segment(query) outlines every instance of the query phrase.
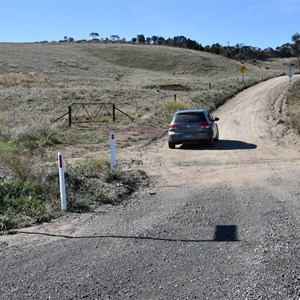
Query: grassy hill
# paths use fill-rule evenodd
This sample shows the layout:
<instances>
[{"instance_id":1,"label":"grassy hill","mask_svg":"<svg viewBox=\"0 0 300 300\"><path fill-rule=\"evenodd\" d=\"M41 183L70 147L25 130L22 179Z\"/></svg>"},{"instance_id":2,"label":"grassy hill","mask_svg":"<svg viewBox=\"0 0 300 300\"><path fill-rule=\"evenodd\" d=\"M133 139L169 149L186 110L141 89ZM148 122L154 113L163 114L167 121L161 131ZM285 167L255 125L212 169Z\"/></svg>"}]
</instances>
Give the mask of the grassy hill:
<instances>
[{"instance_id":1,"label":"grassy hill","mask_svg":"<svg viewBox=\"0 0 300 300\"><path fill-rule=\"evenodd\" d=\"M59 192L57 169L57 150L64 150L67 165L66 174L68 197L68 211L80 212L92 210L94 205L106 203L117 203L125 196L147 181L147 176L142 172L137 173L118 169L115 173L110 170L108 162L108 134L113 127L117 133L117 147L139 146L162 136L166 131L172 114L179 108L206 108L212 110L239 91L260 81L286 73L287 65L292 61L284 60L239 62L209 53L161 46L88 43L46 43L16 44L2 43L0 47L0 231L49 220L60 215ZM134 118L134 123L126 117L122 118L118 115L117 122L113 124L104 111L103 122L92 125L84 124L68 128L67 119L50 125L51 121L65 113L73 102L88 103L111 102ZM243 63L248 68L243 83L240 67ZM89 107L91 115L98 108ZM291 102L296 103L293 97ZM101 148L101 159L99 154Z\"/></svg>"},{"instance_id":2,"label":"grassy hill","mask_svg":"<svg viewBox=\"0 0 300 300\"><path fill-rule=\"evenodd\" d=\"M92 101L122 103L127 103L133 107L138 103L140 115L158 105L162 105L173 100L175 93L178 100L190 102L192 106L212 108L236 92L244 87L239 67L243 63L208 53L161 46L131 45L121 44L64 43L34 43L30 44L0 44L0 108L2 113L8 113L14 111L22 120L25 114L31 118L51 119L66 111L68 105L73 102L83 101L88 102ZM285 61L277 61L260 62L254 61L245 63L248 69L245 75L245 85L249 86L258 81L281 74L286 71Z\"/></svg>"}]
</instances>

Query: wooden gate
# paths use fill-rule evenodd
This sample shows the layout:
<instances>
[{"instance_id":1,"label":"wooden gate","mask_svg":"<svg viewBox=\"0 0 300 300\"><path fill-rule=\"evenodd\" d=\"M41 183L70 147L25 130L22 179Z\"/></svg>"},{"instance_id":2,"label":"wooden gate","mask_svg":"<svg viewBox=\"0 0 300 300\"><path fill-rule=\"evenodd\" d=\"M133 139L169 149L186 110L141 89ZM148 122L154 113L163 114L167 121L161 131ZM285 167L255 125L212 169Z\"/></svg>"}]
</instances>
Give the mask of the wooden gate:
<instances>
[{"instance_id":1,"label":"wooden gate","mask_svg":"<svg viewBox=\"0 0 300 300\"><path fill-rule=\"evenodd\" d=\"M88 103L72 103L68 108L68 112L52 122L53 123L68 115L69 127L76 123L86 123L105 122L109 122L109 120L116 121L116 111L117 111L131 119L133 121L134 119L126 113L118 108L116 106L114 103L103 103L92 102Z\"/></svg>"}]
</instances>

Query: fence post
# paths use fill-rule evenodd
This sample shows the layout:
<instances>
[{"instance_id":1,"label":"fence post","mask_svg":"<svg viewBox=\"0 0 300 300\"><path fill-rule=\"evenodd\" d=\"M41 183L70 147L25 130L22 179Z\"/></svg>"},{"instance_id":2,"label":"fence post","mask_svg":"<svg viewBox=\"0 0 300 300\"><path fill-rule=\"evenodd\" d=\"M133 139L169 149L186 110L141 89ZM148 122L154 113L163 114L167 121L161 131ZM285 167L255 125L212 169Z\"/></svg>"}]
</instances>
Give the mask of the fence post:
<instances>
[{"instance_id":1,"label":"fence post","mask_svg":"<svg viewBox=\"0 0 300 300\"><path fill-rule=\"evenodd\" d=\"M113 122L115 122L116 118L116 117L115 110L116 112L115 104L113 104Z\"/></svg>"},{"instance_id":2,"label":"fence post","mask_svg":"<svg viewBox=\"0 0 300 300\"><path fill-rule=\"evenodd\" d=\"M69 116L69 127L71 127L72 123L72 110L71 105L68 106Z\"/></svg>"}]
</instances>

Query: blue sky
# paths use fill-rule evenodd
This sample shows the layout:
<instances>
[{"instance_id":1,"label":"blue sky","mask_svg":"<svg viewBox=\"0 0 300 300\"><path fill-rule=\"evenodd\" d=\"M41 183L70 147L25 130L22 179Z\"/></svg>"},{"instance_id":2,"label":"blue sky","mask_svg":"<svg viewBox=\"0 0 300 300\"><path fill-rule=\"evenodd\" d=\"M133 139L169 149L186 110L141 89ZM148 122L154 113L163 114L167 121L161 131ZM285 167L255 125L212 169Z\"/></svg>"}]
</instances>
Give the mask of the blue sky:
<instances>
[{"instance_id":1,"label":"blue sky","mask_svg":"<svg viewBox=\"0 0 300 300\"><path fill-rule=\"evenodd\" d=\"M125 39L130 40L140 34L149 37L155 35L167 38L181 35L196 41L204 46L219 43L224 46L229 45L244 44L264 49L268 47L275 48L291 41L291 36L295 33L300 31L300 0L0 0L1 17L0 22L0 42L17 42L54 41L63 40L64 36L72 37L76 40L83 39L90 39L89 33L94 32L99 34L100 38L108 38L116 34Z\"/></svg>"}]
</instances>

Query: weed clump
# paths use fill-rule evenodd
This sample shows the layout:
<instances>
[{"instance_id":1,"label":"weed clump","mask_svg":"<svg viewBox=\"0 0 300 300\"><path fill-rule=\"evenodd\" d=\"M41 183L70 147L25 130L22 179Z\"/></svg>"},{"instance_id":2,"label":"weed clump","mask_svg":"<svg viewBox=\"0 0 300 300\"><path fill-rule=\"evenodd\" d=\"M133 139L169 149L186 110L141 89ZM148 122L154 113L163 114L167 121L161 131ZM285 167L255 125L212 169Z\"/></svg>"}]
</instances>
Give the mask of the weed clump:
<instances>
[{"instance_id":1,"label":"weed clump","mask_svg":"<svg viewBox=\"0 0 300 300\"><path fill-rule=\"evenodd\" d=\"M32 181L19 180L15 181L8 180L8 181L0 181L0 230L6 230L17 227L21 224L24 226L33 223L38 223L48 221L56 215L55 210L53 210L53 203L47 201L48 195L48 187L42 185Z\"/></svg>"},{"instance_id":2,"label":"weed clump","mask_svg":"<svg viewBox=\"0 0 300 300\"><path fill-rule=\"evenodd\" d=\"M27 86L33 82L34 82L34 77L28 74L16 73L10 73L8 74L4 74L0 75L0 85L5 87L18 86Z\"/></svg>"}]
</instances>

